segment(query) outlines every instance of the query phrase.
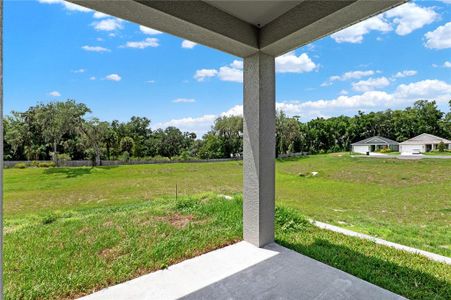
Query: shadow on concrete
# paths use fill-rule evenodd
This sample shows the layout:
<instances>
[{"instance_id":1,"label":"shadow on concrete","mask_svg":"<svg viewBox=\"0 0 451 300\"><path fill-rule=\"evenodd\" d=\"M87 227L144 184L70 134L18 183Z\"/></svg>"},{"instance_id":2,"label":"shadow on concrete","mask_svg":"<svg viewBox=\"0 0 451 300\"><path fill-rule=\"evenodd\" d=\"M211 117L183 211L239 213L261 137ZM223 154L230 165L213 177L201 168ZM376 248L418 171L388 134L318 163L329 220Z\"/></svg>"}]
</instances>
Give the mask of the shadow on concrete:
<instances>
[{"instance_id":1,"label":"shadow on concrete","mask_svg":"<svg viewBox=\"0 0 451 300\"><path fill-rule=\"evenodd\" d=\"M74 178L82 176L91 174L92 170L96 168L97 167L58 167L54 168L51 168L45 169L43 173L47 175L54 174L65 174L67 179L68 178ZM117 166L109 166L103 167L99 167L103 170L109 170L115 168L117 168Z\"/></svg>"},{"instance_id":2,"label":"shadow on concrete","mask_svg":"<svg viewBox=\"0 0 451 300\"><path fill-rule=\"evenodd\" d=\"M362 299L367 300L404 299L400 294L415 299L449 299L450 284L417 270L397 265L386 260L367 256L342 246L333 244L325 240L319 239L311 245L304 245L288 242L284 238L286 246L310 255L329 264L329 265L274 243L262 248L258 248L244 241L204 254L171 266L167 269L154 272L100 291L82 298L86 300L132 299L220 299L337 299ZM354 276L349 273L353 273L375 283L381 278L380 287ZM347 273L333 267L333 265L346 269ZM393 288L392 292L383 288ZM387 285L391 281L393 285Z\"/></svg>"},{"instance_id":3,"label":"shadow on concrete","mask_svg":"<svg viewBox=\"0 0 451 300\"><path fill-rule=\"evenodd\" d=\"M379 286L412 299L448 299L451 294L451 283L446 281L437 279L429 274L382 259L376 258L373 256L368 256L344 246L334 244L327 240L321 239L317 239L313 244L307 245L292 242L287 239L276 240L281 245L303 254L317 260Z\"/></svg>"},{"instance_id":4,"label":"shadow on concrete","mask_svg":"<svg viewBox=\"0 0 451 300\"><path fill-rule=\"evenodd\" d=\"M278 252L278 254L261 262L210 285L189 294L181 298L186 300L191 299L363 299L367 300L394 299L405 299L398 295L310 258L276 244L270 244L265 249Z\"/></svg>"}]
</instances>

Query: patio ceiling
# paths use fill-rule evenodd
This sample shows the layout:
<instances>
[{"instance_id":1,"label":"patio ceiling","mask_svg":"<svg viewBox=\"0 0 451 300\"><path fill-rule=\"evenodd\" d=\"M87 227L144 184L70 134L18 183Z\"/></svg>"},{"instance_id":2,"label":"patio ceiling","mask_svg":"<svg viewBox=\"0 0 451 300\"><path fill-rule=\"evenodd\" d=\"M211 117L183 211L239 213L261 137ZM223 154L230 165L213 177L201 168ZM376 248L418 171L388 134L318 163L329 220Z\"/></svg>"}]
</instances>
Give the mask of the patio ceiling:
<instances>
[{"instance_id":1,"label":"patio ceiling","mask_svg":"<svg viewBox=\"0 0 451 300\"><path fill-rule=\"evenodd\" d=\"M68 0L74 3L158 30L241 57L247 57L259 51L272 56L278 56L327 35L405 2L407 0L299 0L259 1L189 0L171 0L167 1L139 0Z\"/></svg>"}]
</instances>

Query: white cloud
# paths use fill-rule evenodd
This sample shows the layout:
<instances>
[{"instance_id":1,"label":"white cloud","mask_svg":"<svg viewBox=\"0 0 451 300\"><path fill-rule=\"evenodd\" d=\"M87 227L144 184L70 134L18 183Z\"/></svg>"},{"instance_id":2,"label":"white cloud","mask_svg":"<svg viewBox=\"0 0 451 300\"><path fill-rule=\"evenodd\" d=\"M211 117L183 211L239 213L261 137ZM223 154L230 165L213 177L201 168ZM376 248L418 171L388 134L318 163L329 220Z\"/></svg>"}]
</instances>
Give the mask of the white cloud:
<instances>
[{"instance_id":1,"label":"white cloud","mask_svg":"<svg viewBox=\"0 0 451 300\"><path fill-rule=\"evenodd\" d=\"M386 12L385 15L388 18L393 18L392 22L397 26L395 31L399 35L403 36L408 34L415 30L420 28L433 22L439 18L439 16L432 7L421 7L413 3L405 3Z\"/></svg>"},{"instance_id":2,"label":"white cloud","mask_svg":"<svg viewBox=\"0 0 451 300\"><path fill-rule=\"evenodd\" d=\"M81 48L86 51L93 52L110 52L110 50L106 48L99 46L92 46L84 45L86 46L82 46Z\"/></svg>"},{"instance_id":3,"label":"white cloud","mask_svg":"<svg viewBox=\"0 0 451 300\"><path fill-rule=\"evenodd\" d=\"M230 65L226 66L220 67L217 75L222 81L236 82L240 83L243 82L243 62L238 60L234 60Z\"/></svg>"},{"instance_id":4,"label":"white cloud","mask_svg":"<svg viewBox=\"0 0 451 300\"><path fill-rule=\"evenodd\" d=\"M451 84L438 80L424 80L407 84L401 84L391 93L384 91L368 91L358 95L349 96L343 95L333 99L325 99L313 101L283 101L276 104L277 109L282 109L289 115L299 115L305 120L316 117L346 114L351 115L355 114L357 110L362 110L366 111L370 110L375 111L389 108L394 109L412 105L414 101L421 99L436 100L438 104L446 105L451 95Z\"/></svg>"},{"instance_id":5,"label":"white cloud","mask_svg":"<svg viewBox=\"0 0 451 300\"><path fill-rule=\"evenodd\" d=\"M393 100L393 96L383 91L369 91L359 95L347 96L340 96L335 99L329 100L308 101L300 104L302 108L326 109L335 108L353 108L370 107L374 107L383 104L389 104Z\"/></svg>"},{"instance_id":6,"label":"white cloud","mask_svg":"<svg viewBox=\"0 0 451 300\"><path fill-rule=\"evenodd\" d=\"M381 14L377 16L373 17L351 26L333 34L331 36L337 43L341 43L345 42L352 43L361 43L363 40L363 36L368 33L372 31L387 32L392 30L391 25L387 22Z\"/></svg>"},{"instance_id":7,"label":"white cloud","mask_svg":"<svg viewBox=\"0 0 451 300\"><path fill-rule=\"evenodd\" d=\"M276 110L282 110L290 116L300 115L304 122L318 117L326 118L343 114L354 115L358 110L369 111L376 111L390 108L395 109L412 105L415 100L422 99L435 100L440 104L446 104L451 94L451 84L438 80L424 80L407 84L401 84L391 93L384 91L368 91L358 95L349 96L345 95L341 95L333 99L324 99L313 101L282 101L276 103ZM188 117L180 119L175 119L164 123L156 124L160 127L175 126L180 128L185 131L194 131L200 136L208 131L217 117L224 116L243 116L243 105L236 105L228 110L217 115L213 114L196 117Z\"/></svg>"},{"instance_id":8,"label":"white cloud","mask_svg":"<svg viewBox=\"0 0 451 300\"><path fill-rule=\"evenodd\" d=\"M62 4L65 9L70 11L85 12L91 12L92 10L82 6L72 3L61 0L38 0L39 3L46 4Z\"/></svg>"},{"instance_id":9,"label":"white cloud","mask_svg":"<svg viewBox=\"0 0 451 300\"><path fill-rule=\"evenodd\" d=\"M229 65L233 68L238 69L243 69L244 65L242 60L235 60Z\"/></svg>"},{"instance_id":10,"label":"white cloud","mask_svg":"<svg viewBox=\"0 0 451 300\"><path fill-rule=\"evenodd\" d=\"M77 70L74 70L71 72L76 73L83 73L87 70L85 69L81 68Z\"/></svg>"},{"instance_id":11,"label":"white cloud","mask_svg":"<svg viewBox=\"0 0 451 300\"><path fill-rule=\"evenodd\" d=\"M121 80L122 79L120 75L116 74L109 74L111 75L107 75L105 78L106 80L115 81L116 81L116 82Z\"/></svg>"},{"instance_id":12,"label":"white cloud","mask_svg":"<svg viewBox=\"0 0 451 300\"><path fill-rule=\"evenodd\" d=\"M101 31L113 31L118 30L123 28L122 22L124 22L122 20L115 18L109 18L96 22L92 23L93 26L96 30Z\"/></svg>"},{"instance_id":13,"label":"white cloud","mask_svg":"<svg viewBox=\"0 0 451 300\"><path fill-rule=\"evenodd\" d=\"M398 72L393 76L396 78L401 78L414 76L418 73L417 72L416 70L403 70L405 71Z\"/></svg>"},{"instance_id":14,"label":"white cloud","mask_svg":"<svg viewBox=\"0 0 451 300\"><path fill-rule=\"evenodd\" d=\"M181 44L182 49L183 48L190 49L194 48L197 44L197 43L187 40L183 40Z\"/></svg>"},{"instance_id":15,"label":"white cloud","mask_svg":"<svg viewBox=\"0 0 451 300\"><path fill-rule=\"evenodd\" d=\"M303 53L297 57L294 50L290 52L276 58L275 60L276 66L276 72L281 73L298 73L309 72L316 69L317 65L312 61L306 53Z\"/></svg>"},{"instance_id":16,"label":"white cloud","mask_svg":"<svg viewBox=\"0 0 451 300\"><path fill-rule=\"evenodd\" d=\"M165 128L170 126L174 126L178 128L183 131L191 131L195 132L199 136L200 136L208 131L215 120L217 116L213 114L204 115L199 117L189 117L178 119L173 119L169 121L160 123L156 125L159 128Z\"/></svg>"},{"instance_id":17,"label":"white cloud","mask_svg":"<svg viewBox=\"0 0 451 300\"><path fill-rule=\"evenodd\" d=\"M150 80L146 81L147 83L152 84L156 82L155 80Z\"/></svg>"},{"instance_id":18,"label":"white cloud","mask_svg":"<svg viewBox=\"0 0 451 300\"><path fill-rule=\"evenodd\" d=\"M175 119L155 125L160 128L164 128L169 126L173 126L177 127L183 131L192 131L196 133L199 137L208 132L216 119L219 117L228 116L243 116L243 105L236 105L228 110L219 114L209 114L203 115L199 117L187 117L179 119Z\"/></svg>"},{"instance_id":19,"label":"white cloud","mask_svg":"<svg viewBox=\"0 0 451 300\"><path fill-rule=\"evenodd\" d=\"M62 95L57 91L53 91L49 93L50 96L55 97L59 97Z\"/></svg>"},{"instance_id":20,"label":"white cloud","mask_svg":"<svg viewBox=\"0 0 451 300\"><path fill-rule=\"evenodd\" d=\"M196 100L192 98L179 98L175 99L171 102L176 103L192 103L196 102Z\"/></svg>"},{"instance_id":21,"label":"white cloud","mask_svg":"<svg viewBox=\"0 0 451 300\"><path fill-rule=\"evenodd\" d=\"M332 81L343 81L353 79L359 79L361 78L370 76L375 74L376 72L377 71L370 70L366 70L364 71L352 71L346 72L341 75L339 75L331 76L329 80Z\"/></svg>"},{"instance_id":22,"label":"white cloud","mask_svg":"<svg viewBox=\"0 0 451 300\"><path fill-rule=\"evenodd\" d=\"M104 13L96 11L93 15L94 18L98 19L110 17L110 16Z\"/></svg>"},{"instance_id":23,"label":"white cloud","mask_svg":"<svg viewBox=\"0 0 451 300\"><path fill-rule=\"evenodd\" d=\"M449 61L445 61L443 65L443 67L447 68L451 68L451 62Z\"/></svg>"},{"instance_id":24,"label":"white cloud","mask_svg":"<svg viewBox=\"0 0 451 300\"><path fill-rule=\"evenodd\" d=\"M162 32L154 29L150 28L140 25L139 27L140 31L144 33L144 34L151 35L155 35L162 34Z\"/></svg>"},{"instance_id":25,"label":"white cloud","mask_svg":"<svg viewBox=\"0 0 451 300\"><path fill-rule=\"evenodd\" d=\"M366 80L362 80L357 82L352 83L352 88L354 91L365 92L371 91L388 86L391 82L385 77L380 77L378 78L370 78Z\"/></svg>"},{"instance_id":26,"label":"white cloud","mask_svg":"<svg viewBox=\"0 0 451 300\"><path fill-rule=\"evenodd\" d=\"M406 35L435 21L439 18L439 14L435 12L433 7L421 7L414 3L406 3L381 14L358 23L331 35L334 40L339 43L347 42L348 43L361 43L363 40L365 35L373 31L385 33L392 31L394 26L397 34L402 36Z\"/></svg>"},{"instance_id":27,"label":"white cloud","mask_svg":"<svg viewBox=\"0 0 451 300\"><path fill-rule=\"evenodd\" d=\"M129 41L124 45L120 47L127 48L132 48L143 49L149 47L157 47L159 46L159 42L157 38L146 38L145 40L141 41Z\"/></svg>"},{"instance_id":28,"label":"white cloud","mask_svg":"<svg viewBox=\"0 0 451 300\"><path fill-rule=\"evenodd\" d=\"M88 79L92 80L96 80L96 77L94 76L92 76Z\"/></svg>"},{"instance_id":29,"label":"white cloud","mask_svg":"<svg viewBox=\"0 0 451 300\"><path fill-rule=\"evenodd\" d=\"M243 114L243 105L236 105L234 106L228 110L220 114L220 116L242 116Z\"/></svg>"},{"instance_id":30,"label":"white cloud","mask_svg":"<svg viewBox=\"0 0 451 300\"><path fill-rule=\"evenodd\" d=\"M436 49L442 49L451 48L451 22L449 22L444 25L440 26L433 31L429 32L425 34L426 42L425 44L427 48Z\"/></svg>"},{"instance_id":31,"label":"white cloud","mask_svg":"<svg viewBox=\"0 0 451 300\"><path fill-rule=\"evenodd\" d=\"M275 61L276 72L281 73L298 73L309 72L317 68L317 65L310 59L306 53L296 56L295 52L292 51L284 55L277 57ZM208 77L218 77L220 80L225 81L243 83L243 60L235 60L228 65L220 67L219 69L205 69L197 70L194 76L195 80L202 81Z\"/></svg>"},{"instance_id":32,"label":"white cloud","mask_svg":"<svg viewBox=\"0 0 451 300\"><path fill-rule=\"evenodd\" d=\"M203 81L207 78L215 77L217 75L218 71L215 69L199 69L201 70L197 70L194 76L194 78L198 81Z\"/></svg>"},{"instance_id":33,"label":"white cloud","mask_svg":"<svg viewBox=\"0 0 451 300\"><path fill-rule=\"evenodd\" d=\"M350 71L346 72L341 75L336 75L329 77L328 81L325 82L320 85L323 86L330 86L335 81L344 81L354 79L360 79L366 77L371 76L378 72L379 71L370 70L360 71L362 70L359 70L355 71Z\"/></svg>"},{"instance_id":34,"label":"white cloud","mask_svg":"<svg viewBox=\"0 0 451 300\"><path fill-rule=\"evenodd\" d=\"M445 102L449 100L451 96L451 84L446 83L446 82L434 79L429 79L408 84L402 84L398 86L394 94L396 98L400 99L411 100L425 99L434 100L438 102Z\"/></svg>"}]
</instances>

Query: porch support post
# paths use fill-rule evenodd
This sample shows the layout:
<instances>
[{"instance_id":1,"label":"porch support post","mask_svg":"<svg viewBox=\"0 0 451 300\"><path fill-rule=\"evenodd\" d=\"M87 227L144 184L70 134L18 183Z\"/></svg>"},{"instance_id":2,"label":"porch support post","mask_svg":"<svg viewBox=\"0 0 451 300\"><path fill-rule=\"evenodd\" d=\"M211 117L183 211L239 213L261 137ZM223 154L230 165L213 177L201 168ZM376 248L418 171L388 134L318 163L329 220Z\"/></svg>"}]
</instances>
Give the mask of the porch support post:
<instances>
[{"instance_id":1,"label":"porch support post","mask_svg":"<svg viewBox=\"0 0 451 300\"><path fill-rule=\"evenodd\" d=\"M244 132L243 145L244 159L243 163L244 169L243 213L244 239L249 242L259 247L263 246L274 241L274 219L275 197L275 57L259 52L244 59L244 105L243 109L244 119Z\"/></svg>"}]
</instances>

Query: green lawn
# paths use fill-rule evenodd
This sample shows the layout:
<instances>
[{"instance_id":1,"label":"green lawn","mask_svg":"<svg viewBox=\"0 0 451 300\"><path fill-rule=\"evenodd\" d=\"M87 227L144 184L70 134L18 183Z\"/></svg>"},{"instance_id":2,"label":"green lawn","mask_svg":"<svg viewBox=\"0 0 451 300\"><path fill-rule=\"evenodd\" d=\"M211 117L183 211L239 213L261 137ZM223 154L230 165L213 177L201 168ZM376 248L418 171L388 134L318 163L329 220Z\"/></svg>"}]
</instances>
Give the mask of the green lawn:
<instances>
[{"instance_id":1,"label":"green lawn","mask_svg":"<svg viewBox=\"0 0 451 300\"><path fill-rule=\"evenodd\" d=\"M434 151L422 153L425 155L438 156L451 156L451 151L447 150L449 151L439 152L441 151Z\"/></svg>"},{"instance_id":2,"label":"green lawn","mask_svg":"<svg viewBox=\"0 0 451 300\"><path fill-rule=\"evenodd\" d=\"M194 197L164 198L136 203L104 205L100 208L91 208L63 211L51 215L20 217L6 226L4 257L4 276L6 299L29 299L74 298L167 266L180 261L240 240L242 229L242 201L240 195L229 201L209 193ZM371 242L348 237L311 226L296 210L278 206L276 213L276 242L412 299L446 299L451 292L451 266L429 261L425 258L378 245Z\"/></svg>"},{"instance_id":3,"label":"green lawn","mask_svg":"<svg viewBox=\"0 0 451 300\"><path fill-rule=\"evenodd\" d=\"M320 155L277 162L277 201L298 209L305 215L314 219L440 254L451 256L450 214L451 210L451 161L436 159L412 160L353 158L346 154ZM176 184L180 195L194 195L205 192L212 192L220 194L232 194L242 192L242 162L235 162L146 165L93 168L13 169L5 169L4 206L6 220L30 214L42 214L50 211L102 206L112 204L144 201L175 194ZM319 172L317 177L301 176L313 171Z\"/></svg>"},{"instance_id":4,"label":"green lawn","mask_svg":"<svg viewBox=\"0 0 451 300\"><path fill-rule=\"evenodd\" d=\"M232 201L216 198L215 194L239 194L242 188L242 163L235 162L149 165L90 168L27 169L8 169L4 171L4 243L5 290L8 299L74 297L112 284L123 281L241 239L241 201L238 197ZM449 173L451 161L435 159L413 160L351 158L346 154L332 154L277 161L277 206L291 208L288 220L283 218L283 209L278 210L277 242L405 296L416 299L446 299L451 292L450 266L429 261L424 258L308 226L298 218L293 223L289 219L300 213L307 217L445 255L451 256L450 214L451 210L451 179ZM179 200L175 202L175 187L177 183ZM319 172L318 176L310 176L311 171Z\"/></svg>"}]
</instances>

